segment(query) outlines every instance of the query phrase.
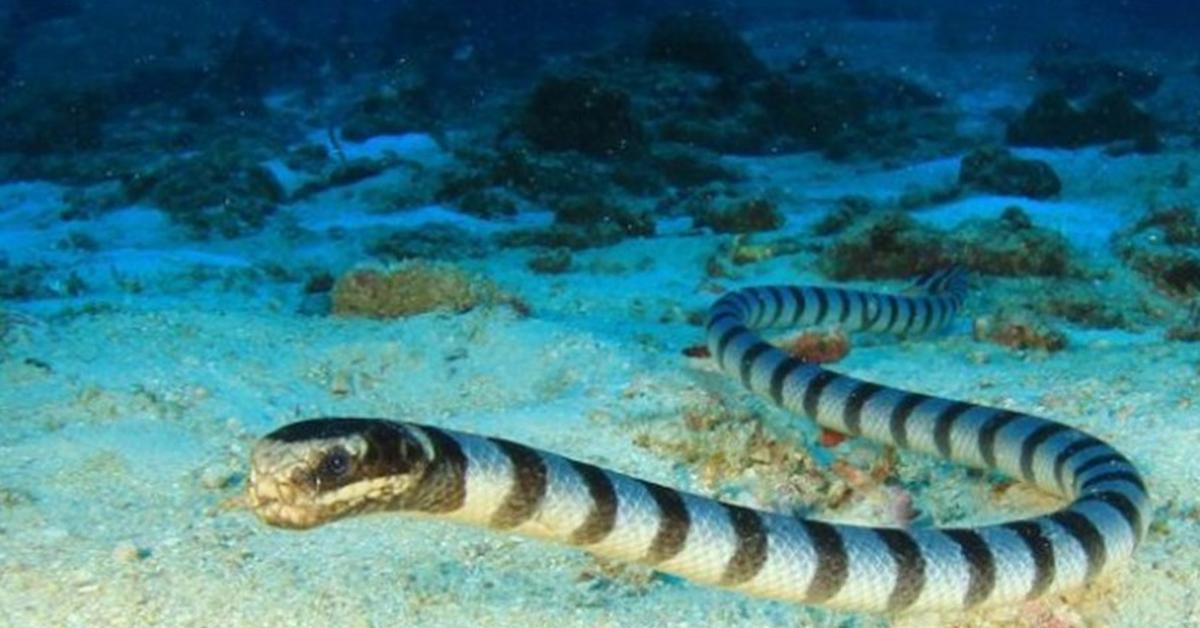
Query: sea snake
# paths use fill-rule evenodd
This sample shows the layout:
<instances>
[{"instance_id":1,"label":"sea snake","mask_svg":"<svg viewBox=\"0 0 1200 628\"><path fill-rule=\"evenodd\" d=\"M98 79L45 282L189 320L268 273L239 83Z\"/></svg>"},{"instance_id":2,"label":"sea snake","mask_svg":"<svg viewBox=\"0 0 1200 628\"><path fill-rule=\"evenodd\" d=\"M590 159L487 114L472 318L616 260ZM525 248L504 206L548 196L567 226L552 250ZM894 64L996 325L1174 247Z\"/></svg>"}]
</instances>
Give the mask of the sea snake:
<instances>
[{"instance_id":1,"label":"sea snake","mask_svg":"<svg viewBox=\"0 0 1200 628\"><path fill-rule=\"evenodd\" d=\"M715 302L707 318L709 353L726 373L788 410L805 414L825 428L931 454L974 467L994 469L1072 500L1062 509L1047 515L977 527L907 529L843 525L752 509L677 490L504 439L473 435L426 425L360 418L321 418L289 424L262 438L253 451L247 501L262 521L280 527L307 528L369 511L404 511L571 545L601 556L639 563L701 583L763 597L836 608L884 612L967 608L1030 599L1081 585L1127 561L1147 529L1150 500L1136 466L1111 446L1075 428L1024 413L910 392L846 376L790 356L762 339L752 330L835 321L848 329L903 333L924 332L944 327L965 300L966 281L962 271L951 269L923 275L905 295L882 294L832 287L764 286L731 291Z\"/></svg>"}]
</instances>

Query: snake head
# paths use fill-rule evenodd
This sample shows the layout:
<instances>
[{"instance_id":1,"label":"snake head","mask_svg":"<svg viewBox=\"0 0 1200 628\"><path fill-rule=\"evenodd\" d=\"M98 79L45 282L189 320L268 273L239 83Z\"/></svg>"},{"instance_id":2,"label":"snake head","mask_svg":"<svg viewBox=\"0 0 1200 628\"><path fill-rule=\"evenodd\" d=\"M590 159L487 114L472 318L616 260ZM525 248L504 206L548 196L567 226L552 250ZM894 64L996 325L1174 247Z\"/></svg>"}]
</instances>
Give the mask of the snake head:
<instances>
[{"instance_id":1,"label":"snake head","mask_svg":"<svg viewBox=\"0 0 1200 628\"><path fill-rule=\"evenodd\" d=\"M310 528L354 514L397 508L415 490L430 461L429 444L402 424L383 420L347 418L321 418L289 424L263 437L256 445L252 454L250 478L246 502L260 519L270 525L298 529Z\"/></svg>"}]
</instances>

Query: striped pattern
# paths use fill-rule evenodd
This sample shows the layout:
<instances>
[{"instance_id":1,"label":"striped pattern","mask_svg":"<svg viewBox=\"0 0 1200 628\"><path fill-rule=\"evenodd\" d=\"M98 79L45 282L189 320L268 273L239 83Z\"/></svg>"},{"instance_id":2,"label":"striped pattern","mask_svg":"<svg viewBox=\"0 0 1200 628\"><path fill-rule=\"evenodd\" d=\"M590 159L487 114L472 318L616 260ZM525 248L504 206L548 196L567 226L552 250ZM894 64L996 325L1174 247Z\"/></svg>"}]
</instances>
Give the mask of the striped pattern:
<instances>
[{"instance_id":1,"label":"striped pattern","mask_svg":"<svg viewBox=\"0 0 1200 628\"><path fill-rule=\"evenodd\" d=\"M421 470L415 482L380 508L420 511L443 518L582 547L598 555L642 563L704 583L759 596L839 608L892 612L920 609L956 609L1024 600L1083 584L1128 559L1145 532L1150 500L1137 470L1126 458L1098 439L1061 424L1022 413L932 397L859 380L791 358L760 339L751 329L838 321L852 328L903 333L941 329L959 309L966 291L962 273L952 270L921 276L908 296L886 295L833 288L773 286L750 288L727 294L712 307L707 328L710 351L720 367L749 388L827 428L923 451L967 465L998 470L1071 499L1062 510L1043 516L977 528L905 529L846 526L753 510L686 493L511 442L418 425L384 422L401 441L427 444L399 467ZM369 450L396 447L376 437ZM353 432L333 424L321 433ZM361 505L347 505L345 513L363 512ZM350 419L322 419L307 423L336 423ZM272 474L256 464L254 476Z\"/></svg>"}]
</instances>

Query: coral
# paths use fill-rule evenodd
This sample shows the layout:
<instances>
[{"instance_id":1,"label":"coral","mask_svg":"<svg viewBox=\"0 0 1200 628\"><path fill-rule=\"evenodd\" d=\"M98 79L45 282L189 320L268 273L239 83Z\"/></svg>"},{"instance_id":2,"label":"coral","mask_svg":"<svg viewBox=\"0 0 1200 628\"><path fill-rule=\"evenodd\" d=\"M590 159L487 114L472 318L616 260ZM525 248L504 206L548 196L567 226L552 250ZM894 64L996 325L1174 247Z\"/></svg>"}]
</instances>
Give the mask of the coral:
<instances>
[{"instance_id":1,"label":"coral","mask_svg":"<svg viewBox=\"0 0 1200 628\"><path fill-rule=\"evenodd\" d=\"M25 263L25 264L12 265L6 257L0 255L0 298L20 300L33 298L47 293L46 281L49 268L43 265Z\"/></svg>"},{"instance_id":2,"label":"coral","mask_svg":"<svg viewBox=\"0 0 1200 628\"><path fill-rule=\"evenodd\" d=\"M338 278L332 289L332 313L341 316L363 316L373 318L399 318L436 311L463 312L482 305L492 305L511 302L493 283L469 275L455 266L421 261L403 262L387 271L368 269L353 270Z\"/></svg>"},{"instance_id":3,"label":"coral","mask_svg":"<svg viewBox=\"0 0 1200 628\"><path fill-rule=\"evenodd\" d=\"M1075 107L1061 91L1051 90L1038 95L1019 118L1009 124L1006 135L1008 143L1015 145L1073 148L1087 145L1102 144L1124 140L1132 141L1139 152L1154 152L1160 144L1154 119L1134 103L1124 91L1111 90L1092 99L1082 110Z\"/></svg>"},{"instance_id":4,"label":"coral","mask_svg":"<svg viewBox=\"0 0 1200 628\"><path fill-rule=\"evenodd\" d=\"M58 87L27 87L22 89L9 88L0 100L0 152L13 152L28 156L94 150L100 148L104 139L103 126L109 114L110 106L109 100L100 90Z\"/></svg>"},{"instance_id":5,"label":"coral","mask_svg":"<svg viewBox=\"0 0 1200 628\"><path fill-rule=\"evenodd\" d=\"M165 211L172 221L187 227L197 236L206 237L215 232L227 237L235 237L260 230L283 197L283 189L269 171L260 165L251 152L234 143L219 143L204 153L191 157L172 159L161 165L139 172L124 181L125 194L133 202L147 197L155 206Z\"/></svg>"},{"instance_id":6,"label":"coral","mask_svg":"<svg viewBox=\"0 0 1200 628\"><path fill-rule=\"evenodd\" d=\"M604 84L598 78L581 76L566 78L550 76L541 80L535 88L518 122L518 127L528 139L541 149L554 151L575 150L594 156L609 157L637 152L643 148L645 139L641 124L635 117L628 92Z\"/></svg>"},{"instance_id":7,"label":"coral","mask_svg":"<svg viewBox=\"0 0 1200 628\"><path fill-rule=\"evenodd\" d=\"M1134 98L1146 98L1154 94L1162 83L1163 75L1153 70L1124 64L1092 54L1070 41L1058 40L1042 48L1032 61L1031 68L1036 76L1052 88L1060 89L1069 97L1085 97L1115 89L1124 91Z\"/></svg>"},{"instance_id":8,"label":"coral","mask_svg":"<svg viewBox=\"0 0 1200 628\"><path fill-rule=\"evenodd\" d=\"M516 230L502 234L498 239L502 246L511 247L536 246L550 248L564 248L573 250L612 245L628 237L650 236L654 234L656 229L654 218L650 213L626 208L595 194L563 197L553 201L551 208L555 215L555 224L543 229Z\"/></svg>"},{"instance_id":9,"label":"coral","mask_svg":"<svg viewBox=\"0 0 1200 628\"><path fill-rule=\"evenodd\" d=\"M282 51L278 42L253 20L247 20L239 27L228 49L222 53L212 72L211 81L213 89L218 93L231 98L238 104L253 110L262 108L260 100L272 78L274 61Z\"/></svg>"},{"instance_id":10,"label":"coral","mask_svg":"<svg viewBox=\"0 0 1200 628\"><path fill-rule=\"evenodd\" d=\"M608 231L615 229L621 234L629 236L647 236L655 234L655 225L652 215L628 209L600 196L585 195L566 197L555 203L552 207L557 223Z\"/></svg>"},{"instance_id":11,"label":"coral","mask_svg":"<svg viewBox=\"0 0 1200 628\"><path fill-rule=\"evenodd\" d=\"M1180 245L1193 246L1200 245L1200 214L1192 207L1180 205L1161 208L1153 208L1135 223L1134 231L1143 231L1154 229L1161 232L1163 241L1169 245Z\"/></svg>"},{"instance_id":12,"label":"coral","mask_svg":"<svg viewBox=\"0 0 1200 628\"><path fill-rule=\"evenodd\" d=\"M676 144L655 149L650 158L653 168L660 172L669 184L680 187L696 187L715 182L734 182L742 179L741 175L720 163L718 154L708 151Z\"/></svg>"},{"instance_id":13,"label":"coral","mask_svg":"<svg viewBox=\"0 0 1200 628\"><path fill-rule=\"evenodd\" d=\"M1055 196L1061 191L1061 181L1049 164L1044 161L1018 158L1007 149L999 147L982 147L974 150L962 158L958 181L962 185L997 194L1023 196L1036 199L1043 199Z\"/></svg>"},{"instance_id":14,"label":"coral","mask_svg":"<svg viewBox=\"0 0 1200 628\"><path fill-rule=\"evenodd\" d=\"M481 189L472 189L457 199L457 208L466 213L481 218L488 219L505 216L514 216L517 212L517 204L504 188L498 187L489 187Z\"/></svg>"},{"instance_id":15,"label":"coral","mask_svg":"<svg viewBox=\"0 0 1200 628\"><path fill-rule=\"evenodd\" d=\"M459 165L439 173L435 201L446 203L458 203L465 196L480 192L490 194L506 190L538 203L551 203L566 196L589 195L607 195L610 191L609 170L604 163L576 152L548 153L520 147L498 151L470 150L458 152Z\"/></svg>"},{"instance_id":16,"label":"coral","mask_svg":"<svg viewBox=\"0 0 1200 628\"><path fill-rule=\"evenodd\" d=\"M753 88L752 97L765 111L776 131L797 139L805 147L819 149L831 145L837 136L849 128L858 127L865 123L870 112L870 102L867 90L863 87L861 77L846 71L808 71L795 78L775 75Z\"/></svg>"},{"instance_id":17,"label":"coral","mask_svg":"<svg viewBox=\"0 0 1200 628\"><path fill-rule=\"evenodd\" d=\"M352 141L362 141L374 136L399 134L420 130L427 130L432 122L431 107L425 98L425 90L418 85L401 89L392 88L380 90L365 96L354 105L341 127L341 136Z\"/></svg>"},{"instance_id":18,"label":"coral","mask_svg":"<svg viewBox=\"0 0 1200 628\"><path fill-rule=\"evenodd\" d=\"M1060 234L1034 226L1028 215L1021 208L1009 207L998 219L977 219L965 221L949 233L921 226L908 214L895 211L868 214L836 237L826 248L819 262L822 271L834 279L867 278L905 278L955 262L974 272L1004 276L1066 276L1080 273L1072 263L1069 242Z\"/></svg>"},{"instance_id":19,"label":"coral","mask_svg":"<svg viewBox=\"0 0 1200 628\"><path fill-rule=\"evenodd\" d=\"M828 236L840 233L861 217L866 215L874 209L873 203L868 197L853 195L848 195L838 198L834 207L812 226L813 234L819 236Z\"/></svg>"},{"instance_id":20,"label":"coral","mask_svg":"<svg viewBox=\"0 0 1200 628\"><path fill-rule=\"evenodd\" d=\"M1021 208L1013 206L1005 209L999 219L982 219L970 220L958 226L949 236L949 246L954 259L973 271L1002 276L1048 276L1061 277L1072 273L1069 242L1061 234L1034 226L1029 216Z\"/></svg>"},{"instance_id":21,"label":"coral","mask_svg":"<svg viewBox=\"0 0 1200 628\"><path fill-rule=\"evenodd\" d=\"M303 289L305 294L320 294L330 292L333 288L336 280L331 273L324 271L319 271L308 278L305 283Z\"/></svg>"},{"instance_id":22,"label":"coral","mask_svg":"<svg viewBox=\"0 0 1200 628\"><path fill-rule=\"evenodd\" d=\"M570 269L572 261L572 256L570 250L566 248L559 247L539 253L529 260L527 264L530 269L539 274L561 274L566 272Z\"/></svg>"},{"instance_id":23,"label":"coral","mask_svg":"<svg viewBox=\"0 0 1200 628\"><path fill-rule=\"evenodd\" d=\"M219 53L207 73L206 89L222 106L236 110L239 115L266 112L262 99L270 88L287 82L308 81L325 60L324 56L308 43L295 39L284 30L273 28L270 23L262 20L247 19L240 26L225 49Z\"/></svg>"},{"instance_id":24,"label":"coral","mask_svg":"<svg viewBox=\"0 0 1200 628\"><path fill-rule=\"evenodd\" d=\"M765 67L738 33L718 17L708 13L698 12L683 12L662 18L653 26L645 46L645 57L649 61L674 63L691 69L727 77L743 79L760 75L765 72Z\"/></svg>"},{"instance_id":25,"label":"coral","mask_svg":"<svg viewBox=\"0 0 1200 628\"><path fill-rule=\"evenodd\" d=\"M382 260L398 261L409 259L453 260L484 257L489 251L489 244L477 235L455 225L434 223L417 228L396 230L371 242L366 249L369 254Z\"/></svg>"},{"instance_id":26,"label":"coral","mask_svg":"<svg viewBox=\"0 0 1200 628\"><path fill-rule=\"evenodd\" d=\"M844 61L815 48L810 51L786 73L774 74L748 87L749 101L760 107L770 132L790 139L802 148L820 150L831 159L844 160L863 155L882 157L910 154L924 147L933 147L935 154L946 150L939 147L955 141L956 136L953 116L941 109L942 99L914 83L895 77L877 73L851 71Z\"/></svg>"},{"instance_id":27,"label":"coral","mask_svg":"<svg viewBox=\"0 0 1200 628\"><path fill-rule=\"evenodd\" d=\"M1061 332L1054 329L1031 312L1024 310L1001 309L994 316L977 318L973 325L973 336L978 341L988 341L1017 350L1036 349L1054 353L1067 347L1067 337Z\"/></svg>"},{"instance_id":28,"label":"coral","mask_svg":"<svg viewBox=\"0 0 1200 628\"><path fill-rule=\"evenodd\" d=\"M779 142L779 137L775 132L767 114L756 107L743 107L727 113L723 118L705 117L701 112L675 111L667 113L657 126L659 136L665 140L707 148L720 153L741 154L768 154Z\"/></svg>"},{"instance_id":29,"label":"coral","mask_svg":"<svg viewBox=\"0 0 1200 628\"><path fill-rule=\"evenodd\" d=\"M946 182L941 184L927 185L909 185L895 202L900 209L909 211L951 202L960 197L963 191L962 186L954 182Z\"/></svg>"},{"instance_id":30,"label":"coral","mask_svg":"<svg viewBox=\"0 0 1200 628\"><path fill-rule=\"evenodd\" d=\"M751 198L738 201L722 207L709 204L694 215L695 226L710 228L719 233L746 233L778 229L784 224L785 218L773 202L764 198Z\"/></svg>"},{"instance_id":31,"label":"coral","mask_svg":"<svg viewBox=\"0 0 1200 628\"><path fill-rule=\"evenodd\" d=\"M1037 310L1063 319L1079 325L1095 329L1133 329L1135 324L1127 310L1114 302L1114 298L1108 298L1084 287L1076 286L1056 286L1054 290L1049 292L1045 300L1037 305Z\"/></svg>"},{"instance_id":32,"label":"coral","mask_svg":"<svg viewBox=\"0 0 1200 628\"><path fill-rule=\"evenodd\" d=\"M316 143L305 143L290 149L284 159L284 163L289 169L300 172L313 173L319 173L329 161L330 157L329 149L325 145Z\"/></svg>"},{"instance_id":33,"label":"coral","mask_svg":"<svg viewBox=\"0 0 1200 628\"><path fill-rule=\"evenodd\" d=\"M856 278L901 278L910 277L946 265L949 260L942 237L934 231L922 228L911 216L901 212L889 211L864 218L835 239L826 249L819 262L820 267L825 274L836 280Z\"/></svg>"},{"instance_id":34,"label":"coral","mask_svg":"<svg viewBox=\"0 0 1200 628\"><path fill-rule=\"evenodd\" d=\"M1187 317L1180 322L1168 328L1166 335L1166 339L1183 342L1200 342L1200 301L1193 301L1189 307Z\"/></svg>"},{"instance_id":35,"label":"coral","mask_svg":"<svg viewBox=\"0 0 1200 628\"><path fill-rule=\"evenodd\" d=\"M1200 291L1200 214L1192 207L1180 205L1161 209L1153 209L1133 225L1118 232L1113 238L1113 246L1119 256L1128 264L1169 295L1176 297L1188 297Z\"/></svg>"}]
</instances>

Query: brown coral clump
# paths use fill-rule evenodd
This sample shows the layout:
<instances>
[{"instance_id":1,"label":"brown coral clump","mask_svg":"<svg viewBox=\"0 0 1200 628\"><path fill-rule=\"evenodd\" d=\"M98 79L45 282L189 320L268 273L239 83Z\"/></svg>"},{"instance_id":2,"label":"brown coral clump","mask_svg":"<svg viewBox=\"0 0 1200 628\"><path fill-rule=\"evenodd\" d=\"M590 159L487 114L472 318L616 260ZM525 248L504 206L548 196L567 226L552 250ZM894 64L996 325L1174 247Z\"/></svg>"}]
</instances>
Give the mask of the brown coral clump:
<instances>
[{"instance_id":1,"label":"brown coral clump","mask_svg":"<svg viewBox=\"0 0 1200 628\"><path fill-rule=\"evenodd\" d=\"M335 315L380 318L404 317L435 311L463 312L480 305L496 304L509 301L492 282L470 276L456 266L417 261L405 263L386 271L371 269L353 270L341 276L335 283L332 293L332 311Z\"/></svg>"},{"instance_id":2,"label":"brown coral clump","mask_svg":"<svg viewBox=\"0 0 1200 628\"><path fill-rule=\"evenodd\" d=\"M1052 328L1028 311L1020 310L1010 311L1002 310L993 317L982 317L974 321L973 335L977 341L987 341L1018 350L1034 349L1054 352L1064 349L1067 345L1067 337L1060 331Z\"/></svg>"}]
</instances>

